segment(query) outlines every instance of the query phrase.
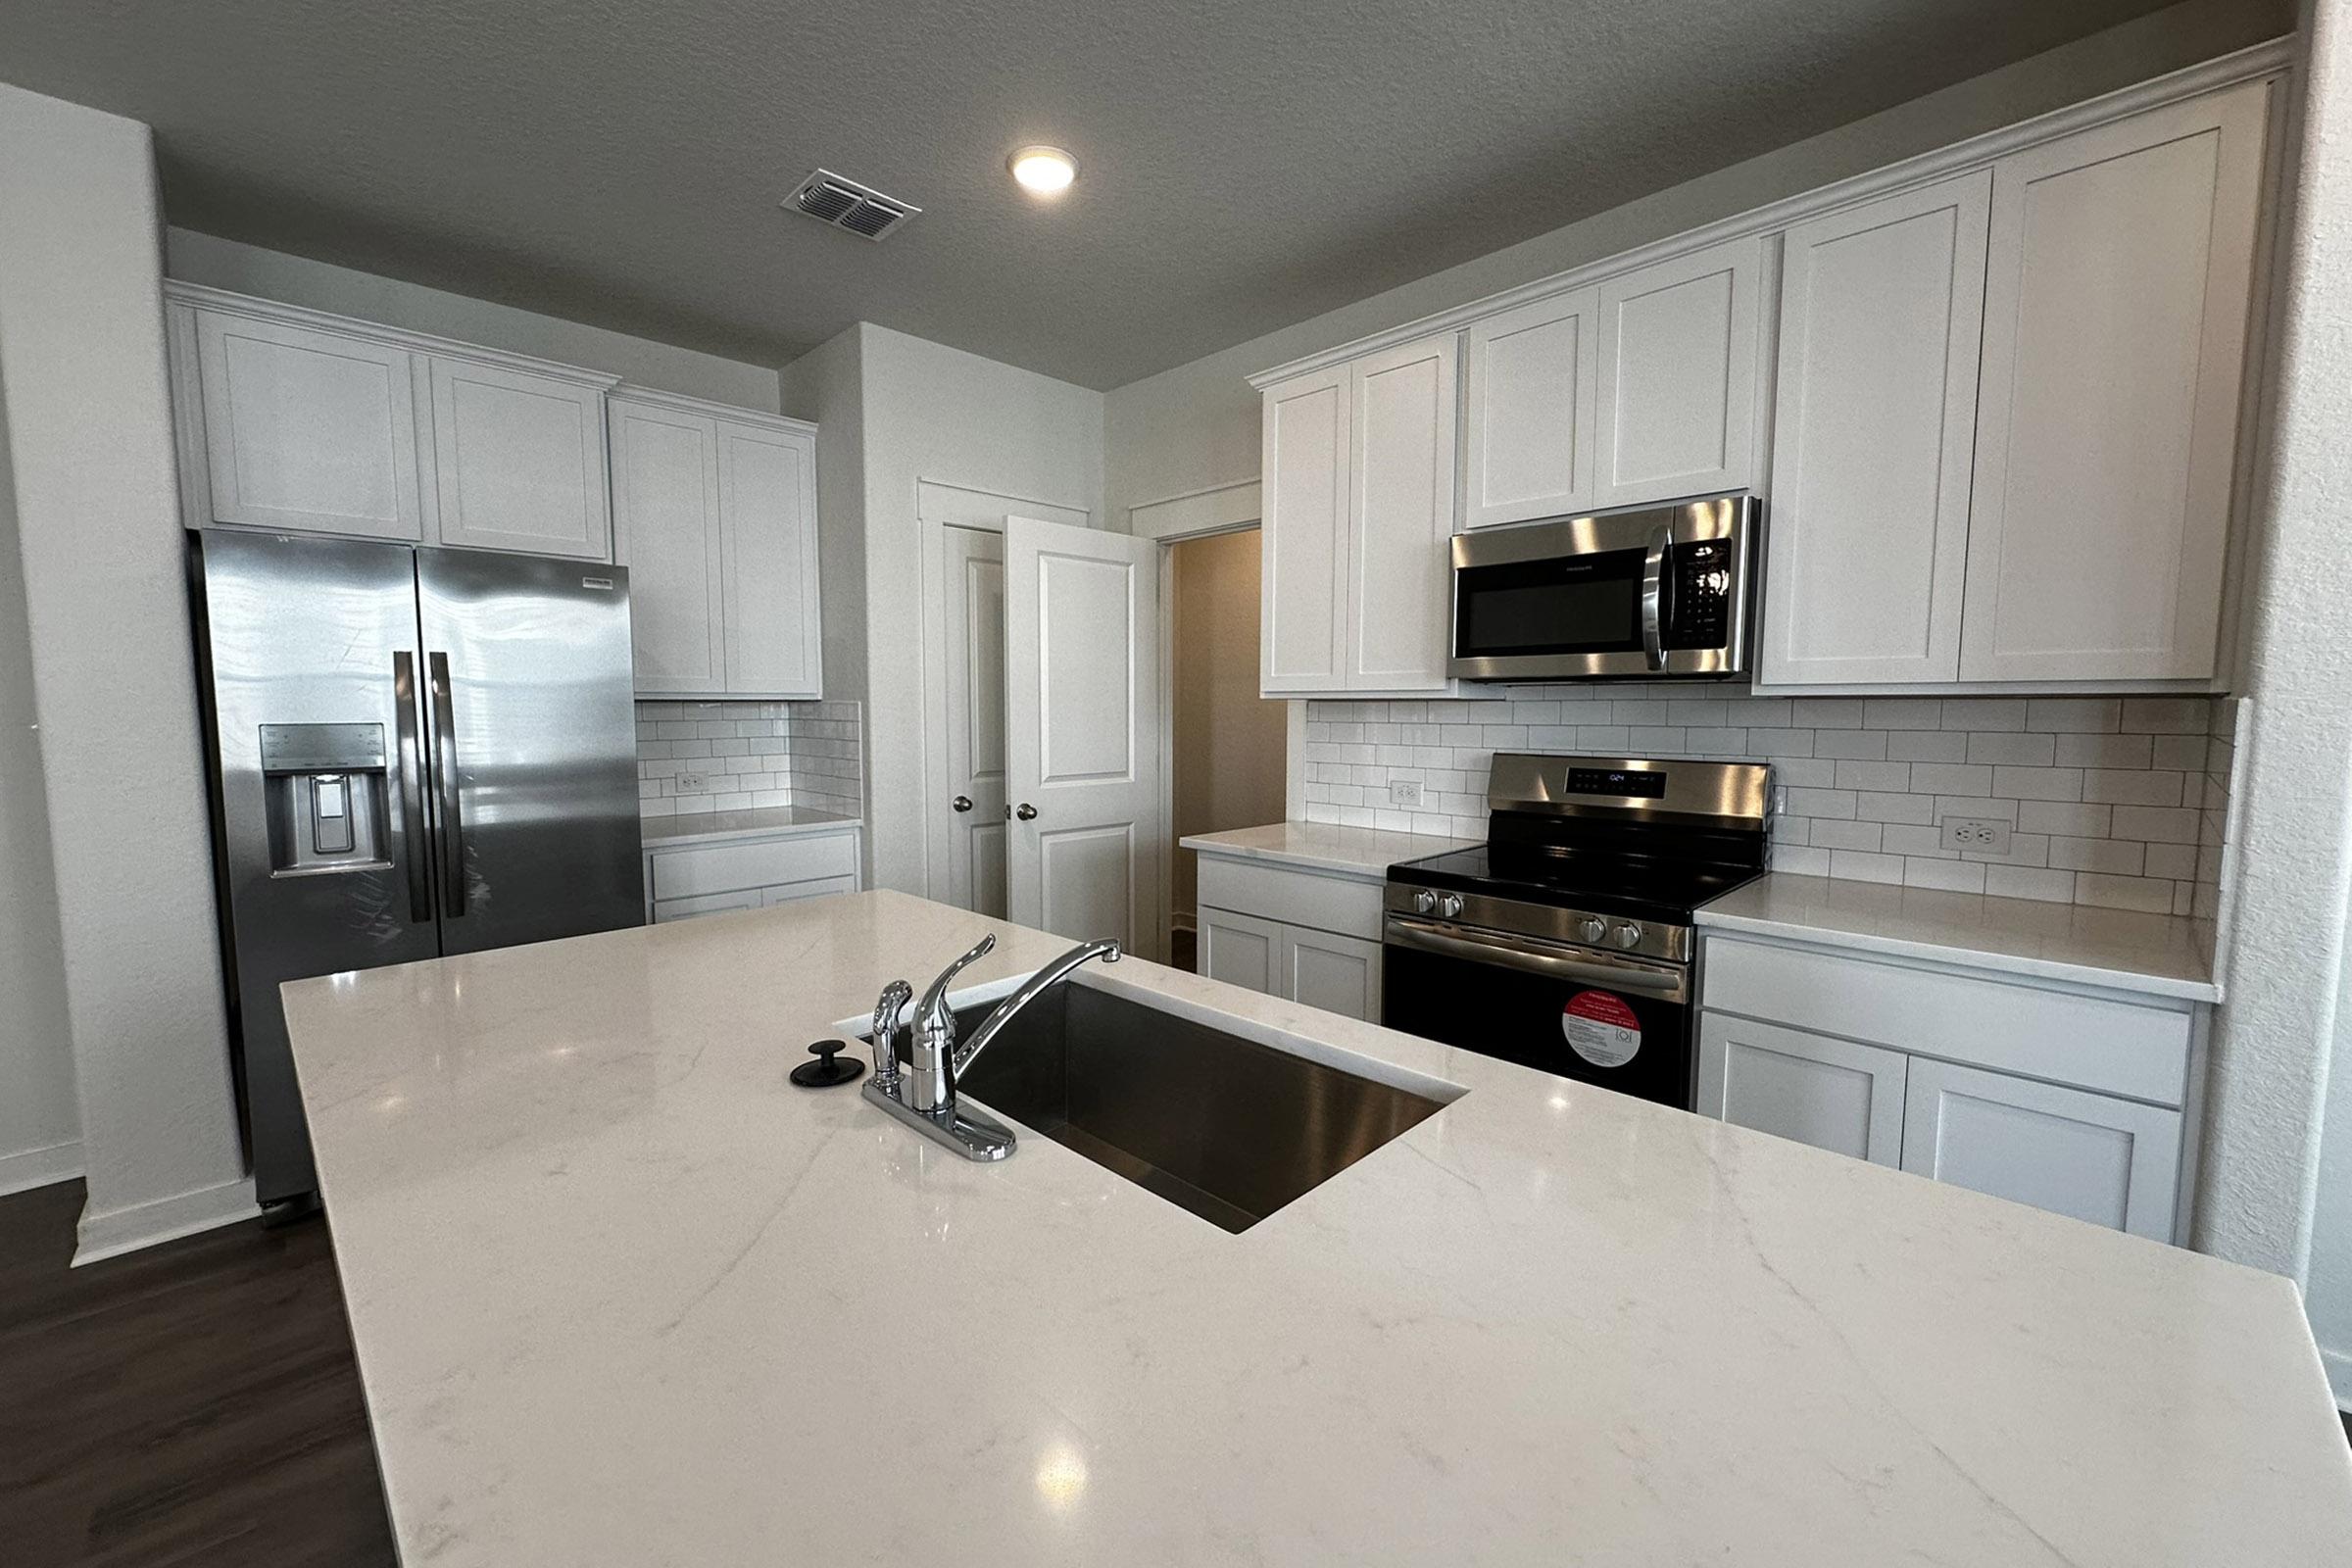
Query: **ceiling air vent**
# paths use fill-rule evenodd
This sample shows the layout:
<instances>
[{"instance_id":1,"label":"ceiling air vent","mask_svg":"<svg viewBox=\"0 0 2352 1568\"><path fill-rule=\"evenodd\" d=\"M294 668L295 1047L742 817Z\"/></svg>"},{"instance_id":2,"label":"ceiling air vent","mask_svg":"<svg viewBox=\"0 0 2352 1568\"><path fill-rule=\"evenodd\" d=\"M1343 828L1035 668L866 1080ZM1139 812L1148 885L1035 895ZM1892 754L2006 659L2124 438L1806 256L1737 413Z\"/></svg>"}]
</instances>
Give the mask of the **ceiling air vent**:
<instances>
[{"instance_id":1,"label":"ceiling air vent","mask_svg":"<svg viewBox=\"0 0 2352 1568\"><path fill-rule=\"evenodd\" d=\"M787 196L781 205L835 226L879 241L921 210L821 168L813 172Z\"/></svg>"}]
</instances>

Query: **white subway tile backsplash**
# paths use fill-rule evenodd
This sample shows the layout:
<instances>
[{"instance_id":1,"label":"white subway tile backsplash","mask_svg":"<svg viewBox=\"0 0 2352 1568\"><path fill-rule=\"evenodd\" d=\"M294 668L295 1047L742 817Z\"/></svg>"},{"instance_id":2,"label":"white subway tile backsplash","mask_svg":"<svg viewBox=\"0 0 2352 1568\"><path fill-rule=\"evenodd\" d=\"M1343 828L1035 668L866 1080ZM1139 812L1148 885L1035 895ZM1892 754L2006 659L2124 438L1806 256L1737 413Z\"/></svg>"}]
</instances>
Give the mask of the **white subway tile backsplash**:
<instances>
[{"instance_id":1,"label":"white subway tile backsplash","mask_svg":"<svg viewBox=\"0 0 2352 1568\"><path fill-rule=\"evenodd\" d=\"M1495 749L1609 756L1672 756L1769 761L1786 795L1772 852L1776 868L2059 902L2093 902L2131 908L2177 907L2211 918L2218 904L2237 704L2203 698L1781 698L1705 685L1499 687L1500 700L1364 703L1321 699L1308 704L1308 816L1368 826L1384 821L1469 838L1483 835L1487 771ZM663 744L688 745L682 770L712 773L710 789L743 789L761 772L798 784L807 761L799 735L776 743L787 757L758 754L718 774L691 739L673 743L662 726L695 721L689 705L645 705L647 779ZM1940 823L1953 815L1994 820L2014 828L2006 856L1961 856L1940 846ZM1387 783L1398 778L1422 782L1425 809L1400 813L1388 808ZM648 811L672 804L667 793L646 799Z\"/></svg>"},{"instance_id":2,"label":"white subway tile backsplash","mask_svg":"<svg viewBox=\"0 0 2352 1568\"><path fill-rule=\"evenodd\" d=\"M646 816L667 816L771 806L808 806L854 815L862 813L861 711L855 702L650 702L638 704L640 812ZM690 777L698 782L690 792L679 785Z\"/></svg>"}]
</instances>

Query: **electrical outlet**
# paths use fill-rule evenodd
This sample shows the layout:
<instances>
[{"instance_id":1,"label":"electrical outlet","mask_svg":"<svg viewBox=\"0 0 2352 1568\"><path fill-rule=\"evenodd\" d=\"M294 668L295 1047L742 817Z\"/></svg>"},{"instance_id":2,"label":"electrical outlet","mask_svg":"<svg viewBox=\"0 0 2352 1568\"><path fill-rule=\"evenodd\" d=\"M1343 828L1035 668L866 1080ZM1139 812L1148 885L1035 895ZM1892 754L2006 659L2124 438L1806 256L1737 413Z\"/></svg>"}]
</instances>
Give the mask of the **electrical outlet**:
<instances>
[{"instance_id":1,"label":"electrical outlet","mask_svg":"<svg viewBox=\"0 0 2352 1568\"><path fill-rule=\"evenodd\" d=\"M708 776L700 773L681 773L674 776L674 792L681 795L708 793Z\"/></svg>"},{"instance_id":2,"label":"electrical outlet","mask_svg":"<svg viewBox=\"0 0 2352 1568\"><path fill-rule=\"evenodd\" d=\"M1389 785L1389 796L1393 806L1407 808L1420 808L1423 804L1423 782L1417 779L1400 778L1392 780Z\"/></svg>"},{"instance_id":3,"label":"electrical outlet","mask_svg":"<svg viewBox=\"0 0 2352 1568\"><path fill-rule=\"evenodd\" d=\"M1982 819L1952 816L1941 819L1941 846L1950 850L1990 854L2007 854L2011 847L2012 828L2008 823L1993 819Z\"/></svg>"}]
</instances>

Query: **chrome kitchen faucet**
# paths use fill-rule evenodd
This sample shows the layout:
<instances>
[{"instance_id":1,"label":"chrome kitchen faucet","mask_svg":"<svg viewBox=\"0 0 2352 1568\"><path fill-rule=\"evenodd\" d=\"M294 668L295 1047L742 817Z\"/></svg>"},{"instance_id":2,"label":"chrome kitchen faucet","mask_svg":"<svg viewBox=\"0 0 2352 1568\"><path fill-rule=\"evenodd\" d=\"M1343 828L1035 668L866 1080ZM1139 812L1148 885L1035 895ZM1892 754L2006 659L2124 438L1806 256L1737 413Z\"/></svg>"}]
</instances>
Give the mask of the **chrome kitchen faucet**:
<instances>
[{"instance_id":1,"label":"chrome kitchen faucet","mask_svg":"<svg viewBox=\"0 0 2352 1568\"><path fill-rule=\"evenodd\" d=\"M912 1057L907 1072L899 1071L893 1041L897 1019L912 992L905 981L892 981L879 998L873 1023L874 1074L863 1087L865 1097L926 1135L973 1160L994 1161L1009 1155L1016 1142L1013 1133L994 1118L959 1104L956 1088L962 1073L1020 1010L1093 957L1115 963L1121 956L1121 946L1114 940L1091 941L1072 948L1034 973L991 1012L963 1043L958 1044L956 1023L947 1001L948 988L962 969L994 950L996 939L992 932L946 968L930 985L912 1015Z\"/></svg>"}]
</instances>

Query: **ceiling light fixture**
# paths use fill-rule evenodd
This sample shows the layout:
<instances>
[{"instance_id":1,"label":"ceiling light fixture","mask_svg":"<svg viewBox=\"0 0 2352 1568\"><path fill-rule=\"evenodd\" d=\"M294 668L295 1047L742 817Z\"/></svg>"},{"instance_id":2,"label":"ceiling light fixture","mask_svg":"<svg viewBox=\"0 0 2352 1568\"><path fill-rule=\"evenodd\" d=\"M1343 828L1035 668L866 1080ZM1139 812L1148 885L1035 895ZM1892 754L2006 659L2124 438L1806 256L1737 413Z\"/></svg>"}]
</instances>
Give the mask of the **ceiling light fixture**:
<instances>
[{"instance_id":1,"label":"ceiling light fixture","mask_svg":"<svg viewBox=\"0 0 2352 1568\"><path fill-rule=\"evenodd\" d=\"M1008 168L1016 181L1031 192L1043 195L1057 194L1072 184L1077 174L1077 162L1071 154L1059 148L1047 145L1032 145L1016 149L1008 160Z\"/></svg>"}]
</instances>

